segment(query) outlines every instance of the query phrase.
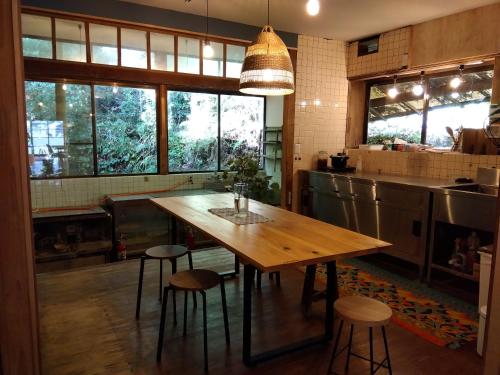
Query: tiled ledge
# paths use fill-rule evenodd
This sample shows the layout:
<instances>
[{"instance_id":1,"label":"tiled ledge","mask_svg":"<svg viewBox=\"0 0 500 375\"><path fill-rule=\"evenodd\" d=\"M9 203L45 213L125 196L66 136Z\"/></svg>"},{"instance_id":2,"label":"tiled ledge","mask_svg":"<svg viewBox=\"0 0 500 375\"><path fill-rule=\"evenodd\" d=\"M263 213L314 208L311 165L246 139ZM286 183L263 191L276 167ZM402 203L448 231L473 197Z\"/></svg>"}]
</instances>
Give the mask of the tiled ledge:
<instances>
[{"instance_id":1,"label":"tiled ledge","mask_svg":"<svg viewBox=\"0 0 500 375\"><path fill-rule=\"evenodd\" d=\"M417 176L447 179L461 177L468 177L475 178L478 167L493 167L500 168L500 156L490 155L474 155L458 153L452 153L414 152L380 151L353 149L348 149L346 153L350 156L349 163L350 166L356 166L360 157L362 161L362 169L364 172L377 173L382 173L406 176Z\"/></svg>"}]
</instances>

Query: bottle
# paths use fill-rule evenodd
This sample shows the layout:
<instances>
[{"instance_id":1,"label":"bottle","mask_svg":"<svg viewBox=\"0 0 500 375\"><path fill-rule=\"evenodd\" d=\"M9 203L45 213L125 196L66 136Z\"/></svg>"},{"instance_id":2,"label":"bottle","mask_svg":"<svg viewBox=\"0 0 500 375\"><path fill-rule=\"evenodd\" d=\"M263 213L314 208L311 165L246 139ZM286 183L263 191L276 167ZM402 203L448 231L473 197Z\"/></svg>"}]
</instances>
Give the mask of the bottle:
<instances>
[{"instance_id":1,"label":"bottle","mask_svg":"<svg viewBox=\"0 0 500 375\"><path fill-rule=\"evenodd\" d=\"M117 249L117 256L118 260L126 260L127 258L126 247L122 239L121 239L117 241L116 251Z\"/></svg>"}]
</instances>

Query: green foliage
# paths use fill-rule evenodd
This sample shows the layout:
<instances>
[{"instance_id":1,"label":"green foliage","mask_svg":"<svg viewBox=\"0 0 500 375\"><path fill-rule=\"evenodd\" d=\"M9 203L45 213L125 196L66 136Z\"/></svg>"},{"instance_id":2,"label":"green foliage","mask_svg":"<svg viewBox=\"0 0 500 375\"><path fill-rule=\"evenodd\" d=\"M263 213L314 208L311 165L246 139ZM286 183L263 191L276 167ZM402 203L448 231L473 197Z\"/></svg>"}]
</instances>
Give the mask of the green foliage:
<instances>
[{"instance_id":1,"label":"green foliage","mask_svg":"<svg viewBox=\"0 0 500 375\"><path fill-rule=\"evenodd\" d=\"M255 154L249 153L231 159L228 164L229 172L224 170L223 177L227 184L233 185L238 182L243 182L248 184L250 198L266 203L273 204L279 204L280 196L280 191L278 183L269 184L272 176L266 176L264 172L259 169L259 157Z\"/></svg>"}]
</instances>

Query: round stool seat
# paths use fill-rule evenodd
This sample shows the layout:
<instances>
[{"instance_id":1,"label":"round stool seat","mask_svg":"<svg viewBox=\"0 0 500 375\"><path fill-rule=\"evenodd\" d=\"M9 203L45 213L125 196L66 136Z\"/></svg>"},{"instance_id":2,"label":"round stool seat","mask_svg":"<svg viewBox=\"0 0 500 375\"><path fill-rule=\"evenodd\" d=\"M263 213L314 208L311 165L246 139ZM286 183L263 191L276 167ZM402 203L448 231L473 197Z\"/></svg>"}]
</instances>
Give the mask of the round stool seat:
<instances>
[{"instance_id":1,"label":"round stool seat","mask_svg":"<svg viewBox=\"0 0 500 375\"><path fill-rule=\"evenodd\" d=\"M385 304L377 300L363 296L346 296L338 299L334 304L335 311L341 319L352 324L368 327L384 326L388 324L392 315L392 309Z\"/></svg>"},{"instance_id":2,"label":"round stool seat","mask_svg":"<svg viewBox=\"0 0 500 375\"><path fill-rule=\"evenodd\" d=\"M169 281L170 285L175 288L178 289L193 291L198 291L210 289L220 284L220 278L219 274L210 270L196 269L194 270L188 270L176 273L170 276Z\"/></svg>"},{"instance_id":3,"label":"round stool seat","mask_svg":"<svg viewBox=\"0 0 500 375\"><path fill-rule=\"evenodd\" d=\"M153 247L146 250L145 253L148 257L158 259L173 259L184 255L189 251L186 247L179 245L161 245L159 246Z\"/></svg>"}]
</instances>

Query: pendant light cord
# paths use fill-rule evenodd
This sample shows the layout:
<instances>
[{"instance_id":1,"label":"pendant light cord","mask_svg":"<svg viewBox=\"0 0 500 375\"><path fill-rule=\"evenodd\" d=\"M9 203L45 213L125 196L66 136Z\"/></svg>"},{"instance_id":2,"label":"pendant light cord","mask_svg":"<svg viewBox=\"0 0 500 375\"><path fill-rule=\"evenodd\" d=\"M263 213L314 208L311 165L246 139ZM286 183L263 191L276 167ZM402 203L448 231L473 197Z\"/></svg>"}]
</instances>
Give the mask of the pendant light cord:
<instances>
[{"instance_id":1,"label":"pendant light cord","mask_svg":"<svg viewBox=\"0 0 500 375\"><path fill-rule=\"evenodd\" d=\"M268 0L267 3L268 3L267 6L268 4L267 15L267 25L271 24L270 23L270 0Z\"/></svg>"},{"instance_id":2,"label":"pendant light cord","mask_svg":"<svg viewBox=\"0 0 500 375\"><path fill-rule=\"evenodd\" d=\"M208 1L210 0L206 0L206 40L208 37L208 21L209 23L208 18Z\"/></svg>"}]
</instances>

